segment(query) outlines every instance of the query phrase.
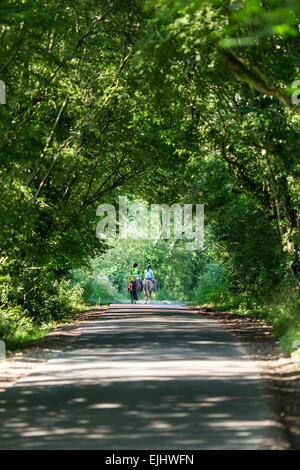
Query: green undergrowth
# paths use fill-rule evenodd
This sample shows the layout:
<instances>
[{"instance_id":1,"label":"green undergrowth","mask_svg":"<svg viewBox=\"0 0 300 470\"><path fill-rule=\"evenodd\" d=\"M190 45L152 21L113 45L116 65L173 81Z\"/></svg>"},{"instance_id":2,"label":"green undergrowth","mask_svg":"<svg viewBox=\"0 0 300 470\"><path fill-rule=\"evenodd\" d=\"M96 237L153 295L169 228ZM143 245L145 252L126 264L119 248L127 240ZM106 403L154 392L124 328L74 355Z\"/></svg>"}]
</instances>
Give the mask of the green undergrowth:
<instances>
[{"instance_id":1,"label":"green undergrowth","mask_svg":"<svg viewBox=\"0 0 300 470\"><path fill-rule=\"evenodd\" d=\"M54 328L62 325L73 320L78 313L88 309L92 305L102 307L113 301L120 301L125 300L125 294L118 292L105 277L98 273L94 276L77 271L71 279L52 283L44 281L41 285L37 287L26 308L20 304L14 305L9 305L9 299L2 296L7 301L0 306L0 338L5 344L6 354L20 350L36 339L41 338Z\"/></svg>"},{"instance_id":2,"label":"green undergrowth","mask_svg":"<svg viewBox=\"0 0 300 470\"><path fill-rule=\"evenodd\" d=\"M20 350L25 347L33 341L37 339L41 338L53 329L56 325L43 325L41 326L37 324L33 324L29 329L21 328L13 333L9 334L5 339L6 353L9 354Z\"/></svg>"},{"instance_id":3,"label":"green undergrowth","mask_svg":"<svg viewBox=\"0 0 300 470\"><path fill-rule=\"evenodd\" d=\"M214 302L205 303L205 305L219 311L229 311L240 316L245 317L254 318L266 321L267 324L274 326L273 336L279 343L282 351L290 353L296 359L300 360L300 285L282 289L263 300L258 301L254 301L248 298L244 295L229 295Z\"/></svg>"},{"instance_id":4,"label":"green undergrowth","mask_svg":"<svg viewBox=\"0 0 300 470\"><path fill-rule=\"evenodd\" d=\"M120 292L100 270L92 272L85 272L81 270L74 270L72 274L72 287L81 289L83 301L88 305L106 305L113 302L123 302L127 300L125 288Z\"/></svg>"},{"instance_id":5,"label":"green undergrowth","mask_svg":"<svg viewBox=\"0 0 300 470\"><path fill-rule=\"evenodd\" d=\"M65 317L60 317L58 321L50 318L46 321L40 322L29 316L29 314L27 310L22 311L21 306L8 307L2 306L0 308L0 340L4 341L6 354L18 351L25 347L33 341L43 337L53 329L66 323L69 322L75 318L76 314L86 309L88 307L83 304L78 304L66 313Z\"/></svg>"},{"instance_id":6,"label":"green undergrowth","mask_svg":"<svg viewBox=\"0 0 300 470\"><path fill-rule=\"evenodd\" d=\"M11 284L3 282L0 290L1 294L2 306L0 303L0 340L4 342L7 354L21 349L34 340L42 337L54 328L68 322L72 321L78 313L88 308L83 298L83 290L79 285L71 286L71 280L63 279L59 281L54 280L46 276L40 280L35 285L27 299L26 303L20 304L25 295L21 295L17 298L17 302L13 303L13 288ZM14 290L22 293L21 288L17 286Z\"/></svg>"}]
</instances>

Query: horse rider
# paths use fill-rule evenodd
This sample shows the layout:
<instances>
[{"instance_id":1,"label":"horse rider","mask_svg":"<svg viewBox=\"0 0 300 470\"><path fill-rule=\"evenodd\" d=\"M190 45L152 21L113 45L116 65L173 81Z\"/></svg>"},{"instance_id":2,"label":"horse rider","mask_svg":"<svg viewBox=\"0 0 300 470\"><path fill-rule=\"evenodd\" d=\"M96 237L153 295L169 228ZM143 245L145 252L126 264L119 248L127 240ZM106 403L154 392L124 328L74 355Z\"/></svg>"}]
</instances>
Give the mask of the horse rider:
<instances>
[{"instance_id":1,"label":"horse rider","mask_svg":"<svg viewBox=\"0 0 300 470\"><path fill-rule=\"evenodd\" d=\"M156 283L154 279L154 275L152 270L151 268L151 264L148 264L144 274L145 275L145 279L150 279L152 282L154 286L154 292L156 289Z\"/></svg>"},{"instance_id":2,"label":"horse rider","mask_svg":"<svg viewBox=\"0 0 300 470\"><path fill-rule=\"evenodd\" d=\"M136 263L133 264L133 269L131 270L130 279L137 279L139 281L140 285L140 290L142 290L142 283L141 279L140 270L138 268L138 264Z\"/></svg>"}]
</instances>

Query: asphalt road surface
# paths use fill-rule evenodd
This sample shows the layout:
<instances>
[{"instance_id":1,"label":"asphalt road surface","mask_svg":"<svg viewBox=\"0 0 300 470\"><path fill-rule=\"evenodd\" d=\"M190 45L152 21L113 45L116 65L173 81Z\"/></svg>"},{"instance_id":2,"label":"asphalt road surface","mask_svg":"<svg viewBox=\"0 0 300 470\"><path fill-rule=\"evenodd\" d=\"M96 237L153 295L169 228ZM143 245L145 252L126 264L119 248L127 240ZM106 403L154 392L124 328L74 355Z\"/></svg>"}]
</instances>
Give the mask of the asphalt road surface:
<instances>
[{"instance_id":1,"label":"asphalt road surface","mask_svg":"<svg viewBox=\"0 0 300 470\"><path fill-rule=\"evenodd\" d=\"M105 449L109 450L138 449L151 450L170 449L185 450L220 449L249 450L258 449L266 427L267 409L263 390L256 367L234 337L219 324L185 308L175 305L113 304L100 319L80 324L80 335L75 343L0 395L0 449Z\"/></svg>"}]
</instances>

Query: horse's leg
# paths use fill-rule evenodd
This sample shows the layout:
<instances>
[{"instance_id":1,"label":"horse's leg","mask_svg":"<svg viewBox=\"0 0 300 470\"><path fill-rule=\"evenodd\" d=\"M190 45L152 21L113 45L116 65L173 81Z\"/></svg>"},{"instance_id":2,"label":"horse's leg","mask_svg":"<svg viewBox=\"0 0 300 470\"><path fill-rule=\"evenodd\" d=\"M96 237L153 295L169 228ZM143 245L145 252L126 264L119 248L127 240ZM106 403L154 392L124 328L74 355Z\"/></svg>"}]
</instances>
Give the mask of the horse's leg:
<instances>
[{"instance_id":1,"label":"horse's leg","mask_svg":"<svg viewBox=\"0 0 300 470\"><path fill-rule=\"evenodd\" d=\"M131 302L132 304L136 303L136 289L135 291L136 287L134 282L133 284L131 281L130 285L130 289L129 287L131 298Z\"/></svg>"},{"instance_id":2,"label":"horse's leg","mask_svg":"<svg viewBox=\"0 0 300 470\"><path fill-rule=\"evenodd\" d=\"M149 305L151 302L151 295L152 291L150 287L149 289Z\"/></svg>"},{"instance_id":3,"label":"horse's leg","mask_svg":"<svg viewBox=\"0 0 300 470\"><path fill-rule=\"evenodd\" d=\"M131 299L131 303L133 303L132 290L132 286L130 282L129 281L128 287L128 291L129 289Z\"/></svg>"}]
</instances>

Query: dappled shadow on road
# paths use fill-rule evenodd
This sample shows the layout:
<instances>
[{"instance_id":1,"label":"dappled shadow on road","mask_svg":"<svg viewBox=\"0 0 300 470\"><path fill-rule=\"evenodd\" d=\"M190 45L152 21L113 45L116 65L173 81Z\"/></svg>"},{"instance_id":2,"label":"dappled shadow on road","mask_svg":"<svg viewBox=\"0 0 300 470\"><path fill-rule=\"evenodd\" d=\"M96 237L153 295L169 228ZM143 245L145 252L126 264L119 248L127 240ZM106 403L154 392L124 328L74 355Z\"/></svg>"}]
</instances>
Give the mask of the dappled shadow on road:
<instances>
[{"instance_id":1,"label":"dappled shadow on road","mask_svg":"<svg viewBox=\"0 0 300 470\"><path fill-rule=\"evenodd\" d=\"M20 390L12 389L3 395L0 402L1 418L1 430L0 449L134 449L224 449L247 448L253 446L264 423L261 414L257 409L256 396L248 393L249 382L245 380L236 380L233 392L229 377L214 379L207 377L200 380L191 379L186 381L165 377L165 380L142 380L120 381L116 380L95 384L81 380L77 386L64 384L64 379L58 380L55 385L46 385L42 387L24 387ZM255 413L249 413L248 406Z\"/></svg>"},{"instance_id":2,"label":"dappled shadow on road","mask_svg":"<svg viewBox=\"0 0 300 470\"><path fill-rule=\"evenodd\" d=\"M166 314L160 315L156 312L150 316L141 314L138 319L129 315L121 317L110 315L81 326L83 334L69 349L1 395L0 402L0 449L240 449L255 448L264 428L265 411L262 389L252 364L241 352L233 337L221 328L190 314L188 326L182 315Z\"/></svg>"}]
</instances>

